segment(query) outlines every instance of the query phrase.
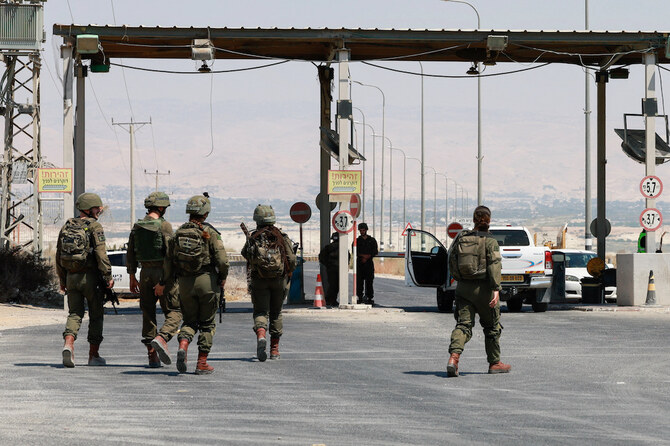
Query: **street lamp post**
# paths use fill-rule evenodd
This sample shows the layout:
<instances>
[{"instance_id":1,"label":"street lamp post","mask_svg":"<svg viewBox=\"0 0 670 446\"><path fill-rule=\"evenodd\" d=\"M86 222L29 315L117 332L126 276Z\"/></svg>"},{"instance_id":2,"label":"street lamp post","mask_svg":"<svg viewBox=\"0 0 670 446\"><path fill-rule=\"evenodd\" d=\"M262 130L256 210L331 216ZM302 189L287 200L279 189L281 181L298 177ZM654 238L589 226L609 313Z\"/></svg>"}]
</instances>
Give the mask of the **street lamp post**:
<instances>
[{"instance_id":1,"label":"street lamp post","mask_svg":"<svg viewBox=\"0 0 670 446\"><path fill-rule=\"evenodd\" d=\"M420 161L421 169L421 229L423 230L425 226L425 191L424 158L425 160L424 153L424 77L423 66L421 62L419 61L420 68L421 72L421 157ZM422 248L425 244L424 239L422 235Z\"/></svg>"},{"instance_id":2,"label":"street lamp post","mask_svg":"<svg viewBox=\"0 0 670 446\"><path fill-rule=\"evenodd\" d=\"M361 205L362 209L361 216L362 214L362 220L365 221L366 201L366 189L365 185L366 173L366 162L364 162L362 169L362 201ZM358 110L361 114L363 118L363 157L367 159L365 155L366 141L366 120L365 115L361 109L357 107L352 107L353 109ZM373 194L374 192L374 182L373 184ZM373 161L373 170L374 168L374 159Z\"/></svg>"},{"instance_id":3,"label":"street lamp post","mask_svg":"<svg viewBox=\"0 0 670 446\"><path fill-rule=\"evenodd\" d=\"M448 206L448 181L449 179L446 174L438 173L436 174L443 176L445 179L445 245L449 237L448 236L449 215Z\"/></svg>"},{"instance_id":4,"label":"street lamp post","mask_svg":"<svg viewBox=\"0 0 670 446\"><path fill-rule=\"evenodd\" d=\"M399 148L392 147L392 150L396 150L402 153L403 157L403 221L402 225L407 225L406 214L406 163L407 157L405 151Z\"/></svg>"},{"instance_id":5,"label":"street lamp post","mask_svg":"<svg viewBox=\"0 0 670 446\"><path fill-rule=\"evenodd\" d=\"M477 171L478 175L477 180L477 201L478 205L482 205L482 163L483 159L482 152L481 123L481 79L480 64L478 60L476 63L477 77L478 113L477 111L478 118L477 141L478 151L477 155L478 165ZM481 28L479 12L473 5L466 1L460 0L442 0L447 2L460 3L467 5L474 10L477 17L477 30Z\"/></svg>"},{"instance_id":6,"label":"street lamp post","mask_svg":"<svg viewBox=\"0 0 670 446\"><path fill-rule=\"evenodd\" d=\"M372 131L373 152L372 157L373 167L372 196L373 203L372 204L372 214L373 236L377 237L376 226L376 191L375 193L376 185L376 146L375 139L376 135L374 127L364 122L354 121L354 124L361 124L365 126L365 127L369 127ZM353 108L357 109L360 111L361 110L356 107Z\"/></svg>"},{"instance_id":7,"label":"street lamp post","mask_svg":"<svg viewBox=\"0 0 670 446\"><path fill-rule=\"evenodd\" d=\"M433 224L433 234L436 234L437 230L436 231L436 226L437 204L437 196L436 192L437 188L437 173L436 171L433 167L429 166L425 166L433 170L434 174L434 203Z\"/></svg>"},{"instance_id":8,"label":"street lamp post","mask_svg":"<svg viewBox=\"0 0 670 446\"><path fill-rule=\"evenodd\" d=\"M384 251L383 232L383 225L384 203L383 193L384 189L384 146L385 124L385 96L383 91L378 87L374 85L366 84L359 81L352 81L351 82L362 86L374 88L380 92L382 96L382 146L381 163L382 167L381 174L380 218L381 218L380 231L380 251Z\"/></svg>"}]
</instances>

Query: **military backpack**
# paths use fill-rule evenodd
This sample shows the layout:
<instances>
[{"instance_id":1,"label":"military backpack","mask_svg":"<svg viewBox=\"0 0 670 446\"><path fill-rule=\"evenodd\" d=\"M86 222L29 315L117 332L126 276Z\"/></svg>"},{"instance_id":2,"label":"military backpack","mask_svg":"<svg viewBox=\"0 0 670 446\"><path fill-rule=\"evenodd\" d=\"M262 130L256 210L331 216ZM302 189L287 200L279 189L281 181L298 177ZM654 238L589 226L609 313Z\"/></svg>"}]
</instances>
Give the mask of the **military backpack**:
<instances>
[{"instance_id":1,"label":"military backpack","mask_svg":"<svg viewBox=\"0 0 670 446\"><path fill-rule=\"evenodd\" d=\"M250 245L251 249L250 263L261 278L277 278L281 277L285 274L287 267L287 260L286 249L283 236L279 230L272 226L265 226L254 232L250 237L251 241Z\"/></svg>"},{"instance_id":2,"label":"military backpack","mask_svg":"<svg viewBox=\"0 0 670 446\"><path fill-rule=\"evenodd\" d=\"M197 273L210 264L210 257L207 245L203 235L204 230L195 223L189 222L183 225L175 232L174 239L174 257L177 263L179 270L189 273Z\"/></svg>"},{"instance_id":3,"label":"military backpack","mask_svg":"<svg viewBox=\"0 0 670 446\"><path fill-rule=\"evenodd\" d=\"M59 235L60 251L60 262L62 267L69 271L76 271L83 270L86 265L88 257L92 251L91 234L89 230L91 221L80 218L69 218L65 224Z\"/></svg>"},{"instance_id":4,"label":"military backpack","mask_svg":"<svg viewBox=\"0 0 670 446\"><path fill-rule=\"evenodd\" d=\"M455 240L449 251L449 264L450 274L457 280L476 280L485 279L487 273L486 250L485 246L486 238L491 236L488 232L474 231L463 231Z\"/></svg>"},{"instance_id":5,"label":"military backpack","mask_svg":"<svg viewBox=\"0 0 670 446\"><path fill-rule=\"evenodd\" d=\"M141 262L158 261L163 260L164 254L164 248L163 235L161 231L161 227L164 220L161 218L153 219L140 220L136 222L133 228L133 233L134 249L137 260Z\"/></svg>"}]
</instances>

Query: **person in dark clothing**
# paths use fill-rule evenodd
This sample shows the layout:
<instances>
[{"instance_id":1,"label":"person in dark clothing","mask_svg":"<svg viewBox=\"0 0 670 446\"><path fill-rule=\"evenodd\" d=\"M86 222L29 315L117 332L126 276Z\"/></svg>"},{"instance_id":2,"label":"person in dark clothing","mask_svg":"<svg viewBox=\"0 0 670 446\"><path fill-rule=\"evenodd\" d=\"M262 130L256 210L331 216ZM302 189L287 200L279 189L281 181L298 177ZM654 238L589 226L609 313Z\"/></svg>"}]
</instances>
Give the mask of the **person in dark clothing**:
<instances>
[{"instance_id":1,"label":"person in dark clothing","mask_svg":"<svg viewBox=\"0 0 670 446\"><path fill-rule=\"evenodd\" d=\"M324 265L326 269L327 281L326 295L325 296L327 306L338 306L338 302L337 298L339 291L339 234L335 232L331 237L331 242L323 248L319 254L319 262Z\"/></svg>"},{"instance_id":2,"label":"person in dark clothing","mask_svg":"<svg viewBox=\"0 0 670 446\"><path fill-rule=\"evenodd\" d=\"M357 282L356 287L358 299L358 303L362 303L372 305L374 304L374 291L373 287L374 273L374 265L373 258L378 255L378 245L375 239L367 234L368 226L366 223L359 223L358 228L360 235L356 240L357 250Z\"/></svg>"}]
</instances>

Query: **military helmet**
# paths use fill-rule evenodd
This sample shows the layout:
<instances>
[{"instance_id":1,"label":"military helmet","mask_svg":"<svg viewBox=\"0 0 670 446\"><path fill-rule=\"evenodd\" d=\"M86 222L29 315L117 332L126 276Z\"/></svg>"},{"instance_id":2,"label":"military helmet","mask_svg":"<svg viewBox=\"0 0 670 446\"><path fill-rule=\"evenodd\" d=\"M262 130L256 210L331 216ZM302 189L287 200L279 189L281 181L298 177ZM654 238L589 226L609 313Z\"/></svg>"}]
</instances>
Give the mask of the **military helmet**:
<instances>
[{"instance_id":1,"label":"military helmet","mask_svg":"<svg viewBox=\"0 0 670 446\"><path fill-rule=\"evenodd\" d=\"M170 202L169 197L166 193L157 191L153 192L146 197L144 201L144 207L148 209L152 207L170 207Z\"/></svg>"},{"instance_id":2,"label":"military helmet","mask_svg":"<svg viewBox=\"0 0 670 446\"><path fill-rule=\"evenodd\" d=\"M276 218L275 213L271 205L263 205L259 204L254 210L253 219L259 226L267 225L271 225L276 222Z\"/></svg>"},{"instance_id":3,"label":"military helmet","mask_svg":"<svg viewBox=\"0 0 670 446\"><path fill-rule=\"evenodd\" d=\"M337 232L333 232L331 236L331 240L334 242L339 241L339 233Z\"/></svg>"},{"instance_id":4,"label":"military helmet","mask_svg":"<svg viewBox=\"0 0 670 446\"><path fill-rule=\"evenodd\" d=\"M203 216L211 211L211 205L209 199L202 195L195 195L190 198L187 203L186 208L186 213L199 216Z\"/></svg>"},{"instance_id":5,"label":"military helmet","mask_svg":"<svg viewBox=\"0 0 670 446\"><path fill-rule=\"evenodd\" d=\"M95 207L103 207L102 201L99 195L92 193L82 193L77 199L75 205L77 209L81 211L85 211Z\"/></svg>"}]
</instances>

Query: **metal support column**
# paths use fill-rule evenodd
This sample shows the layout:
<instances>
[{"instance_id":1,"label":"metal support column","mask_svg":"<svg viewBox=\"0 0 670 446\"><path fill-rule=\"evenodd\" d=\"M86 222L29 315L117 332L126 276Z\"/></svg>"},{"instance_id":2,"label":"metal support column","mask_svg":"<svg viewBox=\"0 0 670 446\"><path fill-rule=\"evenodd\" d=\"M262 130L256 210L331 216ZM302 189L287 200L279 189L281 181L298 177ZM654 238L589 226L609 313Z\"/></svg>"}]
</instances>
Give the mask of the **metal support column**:
<instances>
[{"instance_id":1,"label":"metal support column","mask_svg":"<svg viewBox=\"0 0 670 446\"><path fill-rule=\"evenodd\" d=\"M645 123L646 157L645 162L645 176L655 175L655 169L656 149L655 144L657 108L655 82L656 84L656 56L654 52L644 54L645 68L645 106L643 111ZM646 253L656 253L655 231L647 231L646 237L645 250ZM656 208L656 198L645 198L646 208Z\"/></svg>"},{"instance_id":2,"label":"metal support column","mask_svg":"<svg viewBox=\"0 0 670 446\"><path fill-rule=\"evenodd\" d=\"M597 221L596 225L597 231L597 253L599 258L605 260L606 246L605 242L606 236L605 226L606 216L606 114L606 85L609 78L609 74L607 70L602 70L596 73L597 91Z\"/></svg>"},{"instance_id":3,"label":"metal support column","mask_svg":"<svg viewBox=\"0 0 670 446\"><path fill-rule=\"evenodd\" d=\"M326 151L320 148L320 193L317 198L319 201L318 206L320 213L320 242L319 246L321 250L329 243L330 237L330 227L331 223L330 212L330 203L328 197L328 170L330 169L331 155ZM320 85L320 127L330 129L332 124L331 114L332 98L332 85L334 77L334 70L329 66L321 64L318 68L318 74ZM324 147L327 137L326 133L322 131L320 137L322 141L320 147ZM320 264L321 274L325 278L325 267Z\"/></svg>"},{"instance_id":4,"label":"metal support column","mask_svg":"<svg viewBox=\"0 0 670 446\"><path fill-rule=\"evenodd\" d=\"M73 181L76 181L77 173L74 169L74 113L73 94L74 72L74 66L72 42L68 39L64 39L64 43L61 47L61 56L63 60L63 167L72 169ZM75 198L74 193L64 194L64 219L66 220L79 214L74 209Z\"/></svg>"},{"instance_id":5,"label":"metal support column","mask_svg":"<svg viewBox=\"0 0 670 446\"><path fill-rule=\"evenodd\" d=\"M86 188L85 175L85 118L86 114L85 107L85 79L87 76L87 68L79 61L75 64L76 87L75 131L74 146L74 173L73 196L76 197L85 192Z\"/></svg>"},{"instance_id":6,"label":"metal support column","mask_svg":"<svg viewBox=\"0 0 670 446\"><path fill-rule=\"evenodd\" d=\"M350 305L355 304L349 295L348 264L349 234L341 234L339 241L339 297L340 305ZM350 132L351 128L351 107L343 107L339 106L340 110L347 109L350 116L345 116L342 111L338 111L339 147L339 170L346 170L349 165L348 161L349 145L351 138ZM338 94L339 105L350 101L349 66L348 64L350 52L347 48L342 48L337 51L338 63L338 81L339 85Z\"/></svg>"},{"instance_id":7,"label":"metal support column","mask_svg":"<svg viewBox=\"0 0 670 446\"><path fill-rule=\"evenodd\" d=\"M13 146L13 116L15 111L12 105L14 97L14 82L16 62L16 57L12 56L5 57L7 87L4 91L2 101L5 105L4 120L5 118L4 141L4 147L2 163L2 178L1 184L2 190L0 216L0 247L6 247L5 236L5 232L9 225L9 209L11 205L10 192L10 188L12 176L12 162L13 158L12 154Z\"/></svg>"}]
</instances>

